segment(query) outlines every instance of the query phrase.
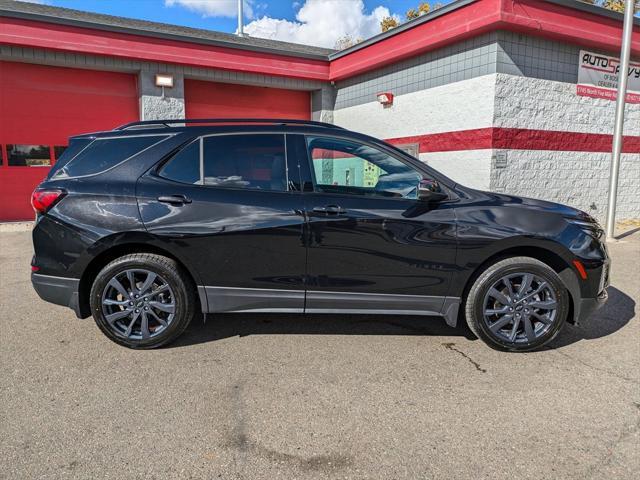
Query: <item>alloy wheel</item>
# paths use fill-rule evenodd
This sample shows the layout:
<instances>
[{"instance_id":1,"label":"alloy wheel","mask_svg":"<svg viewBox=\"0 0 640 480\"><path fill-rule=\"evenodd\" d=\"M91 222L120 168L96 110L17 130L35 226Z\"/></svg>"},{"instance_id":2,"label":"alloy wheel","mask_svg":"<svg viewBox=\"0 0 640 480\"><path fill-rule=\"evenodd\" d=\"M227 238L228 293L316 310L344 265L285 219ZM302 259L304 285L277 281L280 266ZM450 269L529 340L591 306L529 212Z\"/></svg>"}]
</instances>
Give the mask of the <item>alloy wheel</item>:
<instances>
[{"instance_id":1,"label":"alloy wheel","mask_svg":"<svg viewBox=\"0 0 640 480\"><path fill-rule=\"evenodd\" d=\"M485 295L483 306L483 320L489 332L503 342L514 343L531 343L543 336L550 330L557 317L558 303L555 293L548 281L541 277L532 273L524 272L519 272L506 275L494 282Z\"/></svg>"},{"instance_id":2,"label":"alloy wheel","mask_svg":"<svg viewBox=\"0 0 640 480\"><path fill-rule=\"evenodd\" d=\"M113 332L120 337L136 340L144 340L155 337L167 329L174 319L176 306L174 293L168 283L158 274L146 269L127 269L113 276L104 289L102 296L102 313Z\"/></svg>"}]
</instances>

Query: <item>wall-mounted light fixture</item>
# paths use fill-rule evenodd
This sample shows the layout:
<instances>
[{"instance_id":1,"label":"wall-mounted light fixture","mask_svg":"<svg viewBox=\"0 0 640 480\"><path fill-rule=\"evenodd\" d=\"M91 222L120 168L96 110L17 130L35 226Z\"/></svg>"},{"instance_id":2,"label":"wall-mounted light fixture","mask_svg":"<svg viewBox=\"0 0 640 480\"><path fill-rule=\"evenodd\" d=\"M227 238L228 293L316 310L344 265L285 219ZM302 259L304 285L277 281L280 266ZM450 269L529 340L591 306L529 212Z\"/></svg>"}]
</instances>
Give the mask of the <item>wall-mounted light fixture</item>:
<instances>
[{"instance_id":1,"label":"wall-mounted light fixture","mask_svg":"<svg viewBox=\"0 0 640 480\"><path fill-rule=\"evenodd\" d=\"M156 74L155 77L155 85L158 87L164 87L171 88L174 86L173 77L172 75L164 74Z\"/></svg>"},{"instance_id":2,"label":"wall-mounted light fixture","mask_svg":"<svg viewBox=\"0 0 640 480\"><path fill-rule=\"evenodd\" d=\"M385 107L388 107L393 105L393 101L394 97L393 93L387 92L382 92L384 93L379 93L375 96L377 97L377 101Z\"/></svg>"},{"instance_id":3,"label":"wall-mounted light fixture","mask_svg":"<svg viewBox=\"0 0 640 480\"><path fill-rule=\"evenodd\" d=\"M174 84L173 75L165 74L155 74L155 85L162 88L162 94L161 98L164 99L165 97L165 88L173 88Z\"/></svg>"}]
</instances>

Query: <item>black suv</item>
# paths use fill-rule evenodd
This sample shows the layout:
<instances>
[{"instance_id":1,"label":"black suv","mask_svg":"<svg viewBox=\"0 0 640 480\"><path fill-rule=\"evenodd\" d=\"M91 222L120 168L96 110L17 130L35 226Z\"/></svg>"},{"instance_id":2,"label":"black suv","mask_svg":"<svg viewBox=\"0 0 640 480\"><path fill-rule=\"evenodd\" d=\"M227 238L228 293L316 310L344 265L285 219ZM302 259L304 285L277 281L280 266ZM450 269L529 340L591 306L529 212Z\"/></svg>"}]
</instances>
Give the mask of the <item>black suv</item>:
<instances>
[{"instance_id":1,"label":"black suv","mask_svg":"<svg viewBox=\"0 0 640 480\"><path fill-rule=\"evenodd\" d=\"M197 314L223 312L281 312L401 314L442 316L452 328L462 318L476 335L497 350L532 351L553 339L565 323L581 321L606 299L609 263L601 229L594 219L579 210L548 202L474 190L457 184L403 151L374 138L324 123L282 120L217 120L140 121L109 131L72 137L70 145L31 198L37 217L33 233L32 284L42 299L72 308L80 319L92 315L100 329L113 341L131 348L154 348L176 339Z\"/></svg>"}]
</instances>

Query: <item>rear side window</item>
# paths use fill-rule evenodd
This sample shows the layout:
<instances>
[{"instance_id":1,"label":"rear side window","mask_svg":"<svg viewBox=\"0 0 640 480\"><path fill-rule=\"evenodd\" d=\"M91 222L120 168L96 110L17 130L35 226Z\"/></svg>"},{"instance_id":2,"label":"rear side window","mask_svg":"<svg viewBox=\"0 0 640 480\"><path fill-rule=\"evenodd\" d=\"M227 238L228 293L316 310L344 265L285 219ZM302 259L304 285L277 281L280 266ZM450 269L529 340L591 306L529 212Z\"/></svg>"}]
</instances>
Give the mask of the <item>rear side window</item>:
<instances>
[{"instance_id":1,"label":"rear side window","mask_svg":"<svg viewBox=\"0 0 640 480\"><path fill-rule=\"evenodd\" d=\"M125 137L101 139L96 139L87 147L54 174L51 178L77 177L97 174L105 171L117 165L127 159L135 155L167 138L167 136L152 135L152 136ZM67 152L63 153L64 158Z\"/></svg>"},{"instance_id":2,"label":"rear side window","mask_svg":"<svg viewBox=\"0 0 640 480\"><path fill-rule=\"evenodd\" d=\"M201 176L200 173L200 141L196 140L182 149L171 158L161 169L158 173L162 177L182 183L195 184L200 183Z\"/></svg>"},{"instance_id":3,"label":"rear side window","mask_svg":"<svg viewBox=\"0 0 640 480\"><path fill-rule=\"evenodd\" d=\"M203 137L203 184L210 186L281 191L287 191L287 179L284 134L247 134L245 135L227 135Z\"/></svg>"}]
</instances>

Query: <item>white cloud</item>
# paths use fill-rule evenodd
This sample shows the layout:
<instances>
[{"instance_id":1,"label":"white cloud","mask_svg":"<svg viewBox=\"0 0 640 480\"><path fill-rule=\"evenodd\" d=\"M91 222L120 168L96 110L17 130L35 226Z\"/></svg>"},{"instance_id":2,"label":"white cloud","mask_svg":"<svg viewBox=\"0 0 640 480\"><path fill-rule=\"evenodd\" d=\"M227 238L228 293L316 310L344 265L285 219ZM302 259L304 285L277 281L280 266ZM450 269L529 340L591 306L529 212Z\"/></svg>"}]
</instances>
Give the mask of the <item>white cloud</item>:
<instances>
[{"instance_id":1,"label":"white cloud","mask_svg":"<svg viewBox=\"0 0 640 480\"><path fill-rule=\"evenodd\" d=\"M187 9L200 14L204 17L237 17L237 0L164 0L165 6L170 7L176 6L181 6ZM253 18L253 10L252 6L253 0L244 0L244 15L248 18Z\"/></svg>"},{"instance_id":2,"label":"white cloud","mask_svg":"<svg viewBox=\"0 0 640 480\"><path fill-rule=\"evenodd\" d=\"M363 0L306 0L296 15L296 21L291 21L264 16L245 25L245 32L252 36L304 44L333 48L338 39L348 35L355 39L360 38L366 39L380 32L380 21L385 17L390 15L388 8L381 6L376 7L371 13L366 13Z\"/></svg>"},{"instance_id":3,"label":"white cloud","mask_svg":"<svg viewBox=\"0 0 640 480\"><path fill-rule=\"evenodd\" d=\"M39 4L50 5L51 4L51 0L19 0L28 3L32 3Z\"/></svg>"}]
</instances>

